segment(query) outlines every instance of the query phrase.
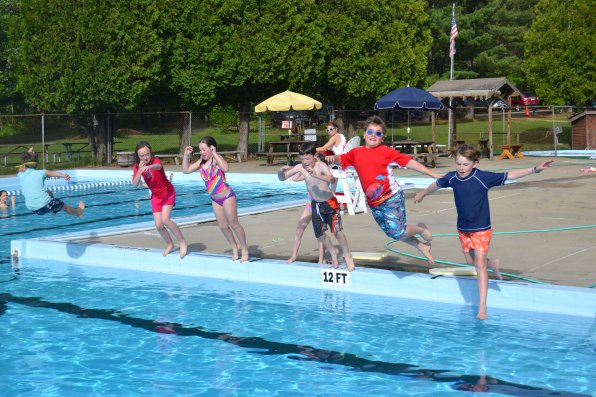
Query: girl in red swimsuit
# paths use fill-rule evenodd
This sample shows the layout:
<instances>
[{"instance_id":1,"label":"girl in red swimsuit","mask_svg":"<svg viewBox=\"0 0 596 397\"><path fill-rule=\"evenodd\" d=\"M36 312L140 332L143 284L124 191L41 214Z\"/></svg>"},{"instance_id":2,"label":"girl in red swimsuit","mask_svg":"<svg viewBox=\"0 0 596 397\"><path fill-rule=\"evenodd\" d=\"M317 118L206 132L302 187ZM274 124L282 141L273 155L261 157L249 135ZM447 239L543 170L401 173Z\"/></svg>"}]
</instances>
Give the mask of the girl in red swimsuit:
<instances>
[{"instance_id":1,"label":"girl in red swimsuit","mask_svg":"<svg viewBox=\"0 0 596 397\"><path fill-rule=\"evenodd\" d=\"M175 203L175 190L173 185L167 178L164 169L160 160L154 157L151 146L147 141L141 141L136 145L135 152L135 163L132 183L136 188L141 181L141 176L151 192L151 201L155 224L157 230L167 245L163 252L163 256L167 256L174 247L173 241L168 230L172 232L178 240L180 247L180 259L187 255L188 245L178 225L170 219L171 213Z\"/></svg>"}]
</instances>

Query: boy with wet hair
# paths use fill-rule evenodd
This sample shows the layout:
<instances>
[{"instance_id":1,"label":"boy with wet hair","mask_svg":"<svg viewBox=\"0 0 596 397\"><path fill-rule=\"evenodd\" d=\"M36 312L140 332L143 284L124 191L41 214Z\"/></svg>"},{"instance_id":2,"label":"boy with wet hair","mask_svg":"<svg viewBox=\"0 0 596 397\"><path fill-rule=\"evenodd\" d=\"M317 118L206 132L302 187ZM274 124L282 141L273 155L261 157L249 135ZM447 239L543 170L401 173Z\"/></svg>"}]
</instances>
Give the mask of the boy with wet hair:
<instances>
[{"instance_id":1,"label":"boy with wet hair","mask_svg":"<svg viewBox=\"0 0 596 397\"><path fill-rule=\"evenodd\" d=\"M319 159L316 155L316 142L306 142L299 149L301 163L294 166L282 166L278 173L278 178L283 181L299 173L303 177L312 200L312 222L316 238L322 243L330 254L332 259L332 264L335 269L339 266L337 254L326 233L329 227L340 244L348 271L353 271L355 267L341 223L340 207L331 187L335 182L335 178L326 162Z\"/></svg>"}]
</instances>

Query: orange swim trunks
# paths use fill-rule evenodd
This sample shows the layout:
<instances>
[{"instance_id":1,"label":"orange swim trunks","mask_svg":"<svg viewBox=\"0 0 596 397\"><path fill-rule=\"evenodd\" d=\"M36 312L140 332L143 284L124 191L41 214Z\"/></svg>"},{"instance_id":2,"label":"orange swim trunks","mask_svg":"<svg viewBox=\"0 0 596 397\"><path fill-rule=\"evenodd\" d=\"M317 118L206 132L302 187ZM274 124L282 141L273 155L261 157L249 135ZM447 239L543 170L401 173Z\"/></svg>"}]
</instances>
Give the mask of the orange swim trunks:
<instances>
[{"instance_id":1,"label":"orange swim trunks","mask_svg":"<svg viewBox=\"0 0 596 397\"><path fill-rule=\"evenodd\" d=\"M467 254L471 250L478 252L482 252L487 253L488 251L492 235L492 229L476 232L466 232L458 231L460 241L463 252Z\"/></svg>"}]
</instances>

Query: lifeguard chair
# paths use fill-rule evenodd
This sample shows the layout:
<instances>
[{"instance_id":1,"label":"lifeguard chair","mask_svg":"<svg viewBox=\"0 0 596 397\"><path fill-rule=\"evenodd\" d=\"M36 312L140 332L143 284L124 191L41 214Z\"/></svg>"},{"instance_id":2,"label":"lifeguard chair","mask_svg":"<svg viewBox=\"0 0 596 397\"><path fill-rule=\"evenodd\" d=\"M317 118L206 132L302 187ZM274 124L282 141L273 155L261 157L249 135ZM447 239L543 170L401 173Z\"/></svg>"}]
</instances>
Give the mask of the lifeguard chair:
<instances>
[{"instance_id":1,"label":"lifeguard chair","mask_svg":"<svg viewBox=\"0 0 596 397\"><path fill-rule=\"evenodd\" d=\"M349 215L354 215L361 212L368 212L367 208L366 197L363 191L357 174L353 167L346 169L339 168L337 169L332 169L332 173L337 179L337 185L341 187L341 191L334 194L340 204L343 204L347 210ZM348 141L344 149L344 154L355 147L360 146L360 136L355 136Z\"/></svg>"}]
</instances>

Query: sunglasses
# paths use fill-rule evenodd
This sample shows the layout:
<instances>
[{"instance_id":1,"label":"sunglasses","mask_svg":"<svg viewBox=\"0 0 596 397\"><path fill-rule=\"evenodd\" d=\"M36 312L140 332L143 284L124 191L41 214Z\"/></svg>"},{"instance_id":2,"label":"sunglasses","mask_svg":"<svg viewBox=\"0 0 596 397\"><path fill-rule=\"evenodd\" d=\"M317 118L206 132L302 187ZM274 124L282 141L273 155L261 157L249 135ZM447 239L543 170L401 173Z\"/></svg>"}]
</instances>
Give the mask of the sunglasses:
<instances>
[{"instance_id":1,"label":"sunglasses","mask_svg":"<svg viewBox=\"0 0 596 397\"><path fill-rule=\"evenodd\" d=\"M376 135L377 137L381 137L383 136L383 132L381 131L374 131L370 129L366 131L367 136L368 135Z\"/></svg>"},{"instance_id":2,"label":"sunglasses","mask_svg":"<svg viewBox=\"0 0 596 397\"><path fill-rule=\"evenodd\" d=\"M328 130L326 131L330 132L336 129L336 127L331 127L326 129Z\"/></svg>"}]
</instances>

